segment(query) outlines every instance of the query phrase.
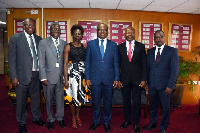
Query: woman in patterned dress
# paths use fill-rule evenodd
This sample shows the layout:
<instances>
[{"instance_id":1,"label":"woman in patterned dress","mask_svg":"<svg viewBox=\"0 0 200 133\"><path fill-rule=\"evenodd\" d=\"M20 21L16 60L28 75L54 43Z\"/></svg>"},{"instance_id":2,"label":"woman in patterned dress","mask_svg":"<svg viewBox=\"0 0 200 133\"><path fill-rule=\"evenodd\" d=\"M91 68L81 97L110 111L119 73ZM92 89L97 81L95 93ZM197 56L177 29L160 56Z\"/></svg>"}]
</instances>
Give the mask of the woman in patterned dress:
<instances>
[{"instance_id":1,"label":"woman in patterned dress","mask_svg":"<svg viewBox=\"0 0 200 133\"><path fill-rule=\"evenodd\" d=\"M81 42L83 35L83 31L84 33L83 26L75 24L77 25L73 25L71 29L71 34L73 38L73 42L72 42L67 45L66 46L64 50L64 68L65 88L65 101L69 103L69 105L72 117L72 128L76 129L77 128L77 124L82 127L82 123L79 116L81 105L82 105L87 101L86 96L86 91L82 84L84 76L85 67L85 63L86 49Z\"/></svg>"}]
</instances>

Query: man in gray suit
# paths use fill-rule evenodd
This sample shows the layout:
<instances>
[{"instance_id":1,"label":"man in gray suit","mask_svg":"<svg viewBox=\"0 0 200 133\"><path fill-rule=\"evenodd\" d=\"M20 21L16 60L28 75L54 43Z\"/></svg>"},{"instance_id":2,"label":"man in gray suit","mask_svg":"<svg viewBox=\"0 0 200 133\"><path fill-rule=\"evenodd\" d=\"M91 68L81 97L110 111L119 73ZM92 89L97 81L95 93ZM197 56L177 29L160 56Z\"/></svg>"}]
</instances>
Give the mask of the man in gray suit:
<instances>
[{"instance_id":1,"label":"man in gray suit","mask_svg":"<svg viewBox=\"0 0 200 133\"><path fill-rule=\"evenodd\" d=\"M37 51L38 46L39 42L42 38L34 34L35 30L35 24L33 19L31 18L26 18L23 23L24 27L24 31L20 33L18 33L12 36L11 37L9 41L9 54L8 58L10 77L11 78L13 87L15 87L16 93L16 100L17 104L16 111L16 118L19 125L19 133L26 133L27 109L26 111L26 109L27 97L29 93L31 100L32 122L37 124L40 126L45 126L45 122L44 122L40 119L41 115L40 104L40 85L39 74Z\"/></svg>"},{"instance_id":2,"label":"man in gray suit","mask_svg":"<svg viewBox=\"0 0 200 133\"><path fill-rule=\"evenodd\" d=\"M63 119L64 117L64 98L63 77L63 53L64 47L67 43L65 41L59 38L61 32L59 23L52 23L50 27L50 31L51 37L49 37L40 41L39 46L39 58L40 66L39 68L40 78L42 82L43 86L44 94L46 102L46 107L47 113L48 119L47 117L48 124L47 128L50 130L54 130L54 126L53 122L55 121L55 116L62 129L63 128L67 127ZM53 114L53 106L54 94L56 98L56 113L54 118Z\"/></svg>"}]
</instances>

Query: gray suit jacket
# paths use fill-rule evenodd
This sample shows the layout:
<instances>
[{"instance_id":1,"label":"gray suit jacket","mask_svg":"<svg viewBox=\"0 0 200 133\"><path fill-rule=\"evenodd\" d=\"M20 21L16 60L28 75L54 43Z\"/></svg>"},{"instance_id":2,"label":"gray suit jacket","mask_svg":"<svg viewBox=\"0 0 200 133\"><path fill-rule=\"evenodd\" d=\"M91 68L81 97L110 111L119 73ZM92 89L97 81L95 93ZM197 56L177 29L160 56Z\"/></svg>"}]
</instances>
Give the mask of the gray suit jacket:
<instances>
[{"instance_id":1,"label":"gray suit jacket","mask_svg":"<svg viewBox=\"0 0 200 133\"><path fill-rule=\"evenodd\" d=\"M51 36L47 38L40 41L38 50L39 52L39 71L40 79L47 79L49 84L56 84L60 77L61 82L63 82L63 51L66 44L65 40L59 39L60 47L59 45L60 53L60 59L61 60L57 61L57 54L56 49L54 43ZM56 67L56 63L58 62L59 63L59 67Z\"/></svg>"},{"instance_id":2,"label":"gray suit jacket","mask_svg":"<svg viewBox=\"0 0 200 133\"><path fill-rule=\"evenodd\" d=\"M22 33L18 33L10 37L9 44L9 56L8 54L9 71L10 77L11 79L18 78L19 82L25 85L27 85L30 83L32 75L33 60L30 47L29 46L27 39L24 32L20 32ZM38 49L38 45L40 40L42 40L42 38L34 34L35 41L36 45L36 49Z\"/></svg>"}]
</instances>

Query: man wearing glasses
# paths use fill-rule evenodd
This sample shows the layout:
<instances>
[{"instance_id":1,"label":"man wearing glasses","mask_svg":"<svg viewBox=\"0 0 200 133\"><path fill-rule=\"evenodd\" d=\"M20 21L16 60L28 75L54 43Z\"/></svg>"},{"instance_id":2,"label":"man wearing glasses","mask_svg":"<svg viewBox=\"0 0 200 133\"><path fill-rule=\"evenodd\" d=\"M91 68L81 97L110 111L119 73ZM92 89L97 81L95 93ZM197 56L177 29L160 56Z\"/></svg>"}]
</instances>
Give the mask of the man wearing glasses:
<instances>
[{"instance_id":1,"label":"man wearing glasses","mask_svg":"<svg viewBox=\"0 0 200 133\"><path fill-rule=\"evenodd\" d=\"M16 118L19 125L19 133L26 133L27 113L27 108L26 106L28 93L32 101L31 102L32 122L37 124L40 126L45 126L45 122L40 119L41 115L40 102L40 87L38 59L38 50L37 50L39 42L42 38L34 34L35 30L35 24L33 19L31 18L26 18L23 23L24 27L24 31L20 33L18 33L12 36L11 37L9 41L9 52L8 59L10 76L13 87L15 87L16 95L16 100L17 104L16 111Z\"/></svg>"},{"instance_id":2,"label":"man wearing glasses","mask_svg":"<svg viewBox=\"0 0 200 133\"><path fill-rule=\"evenodd\" d=\"M104 127L105 131L111 131L110 124L110 122L112 114L112 104L113 88L116 88L118 84L119 78L119 72L118 55L117 44L107 39L108 33L108 27L106 24L102 23L97 26L97 36L98 38L89 42L88 41L86 53L85 70L85 77L87 86L90 88L91 92L92 99L93 117L93 123L90 127L89 129L91 130L95 130L100 124L101 114L101 96L103 99L103 104L104 106L103 111Z\"/></svg>"},{"instance_id":3,"label":"man wearing glasses","mask_svg":"<svg viewBox=\"0 0 200 133\"><path fill-rule=\"evenodd\" d=\"M61 128L65 128L67 126L66 125L63 119L64 119L64 98L63 77L63 51L66 44L65 40L60 39L60 32L61 34L60 25L57 23L52 23L50 27L50 32L51 36L47 38L40 41L38 50L39 52L39 58L40 64L39 71L40 79L42 82L44 93L46 103L47 117L48 124L47 127L50 131L54 129L54 123L55 119L57 120ZM56 102L56 113L54 118L53 108L54 96L55 94Z\"/></svg>"}]
</instances>

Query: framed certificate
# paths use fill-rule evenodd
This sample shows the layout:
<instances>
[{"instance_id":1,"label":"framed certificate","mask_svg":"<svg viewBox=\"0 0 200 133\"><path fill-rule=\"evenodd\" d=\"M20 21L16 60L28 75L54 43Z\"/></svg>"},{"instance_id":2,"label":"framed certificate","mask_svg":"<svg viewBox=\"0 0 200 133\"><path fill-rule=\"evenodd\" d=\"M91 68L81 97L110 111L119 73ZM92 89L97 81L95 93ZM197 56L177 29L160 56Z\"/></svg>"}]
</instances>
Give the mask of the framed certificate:
<instances>
[{"instance_id":1,"label":"framed certificate","mask_svg":"<svg viewBox=\"0 0 200 133\"><path fill-rule=\"evenodd\" d=\"M69 39L70 33L69 35L70 31L69 33L70 29L69 31L70 25L69 19L67 20L60 19L58 20L44 20L44 23L45 27L44 25L45 29L45 38L48 37L50 37L50 25L54 22L58 22L60 26L61 31L60 38L61 39L62 39L67 42Z\"/></svg>"},{"instance_id":2,"label":"framed certificate","mask_svg":"<svg viewBox=\"0 0 200 133\"><path fill-rule=\"evenodd\" d=\"M139 24L139 41L144 44L146 49L150 49L150 48L154 47L154 34L157 30L161 30L163 29L163 25L162 22L152 22L144 21L140 21Z\"/></svg>"},{"instance_id":3,"label":"framed certificate","mask_svg":"<svg viewBox=\"0 0 200 133\"><path fill-rule=\"evenodd\" d=\"M109 25L109 29L108 27L109 31L109 36L110 40L111 40L117 43L118 45L126 41L125 40L124 34L125 30L128 26L132 26L132 27L134 26L134 22L133 21L121 20L110 20L108 21Z\"/></svg>"},{"instance_id":4,"label":"framed certificate","mask_svg":"<svg viewBox=\"0 0 200 133\"><path fill-rule=\"evenodd\" d=\"M176 48L180 51L184 52L189 51L191 50L191 46L192 32L192 25L188 24L183 24L173 23L169 23L169 35L168 44L172 47Z\"/></svg>"},{"instance_id":5,"label":"framed certificate","mask_svg":"<svg viewBox=\"0 0 200 133\"><path fill-rule=\"evenodd\" d=\"M17 33L19 33L23 31L24 30L23 21L27 18L18 18L20 19L17 18L15 19L14 20L14 34ZM36 27L35 34L39 35L39 17L38 19L34 19L33 17L33 19L35 23L35 27L36 25L35 29Z\"/></svg>"},{"instance_id":6,"label":"framed certificate","mask_svg":"<svg viewBox=\"0 0 200 133\"><path fill-rule=\"evenodd\" d=\"M93 40L97 38L97 28L98 24L99 24L103 21L101 20L77 20L77 23L83 27L84 31L83 37L81 43L83 43L83 45L87 45L87 42L91 40Z\"/></svg>"}]
</instances>

